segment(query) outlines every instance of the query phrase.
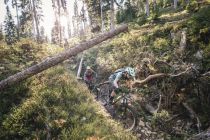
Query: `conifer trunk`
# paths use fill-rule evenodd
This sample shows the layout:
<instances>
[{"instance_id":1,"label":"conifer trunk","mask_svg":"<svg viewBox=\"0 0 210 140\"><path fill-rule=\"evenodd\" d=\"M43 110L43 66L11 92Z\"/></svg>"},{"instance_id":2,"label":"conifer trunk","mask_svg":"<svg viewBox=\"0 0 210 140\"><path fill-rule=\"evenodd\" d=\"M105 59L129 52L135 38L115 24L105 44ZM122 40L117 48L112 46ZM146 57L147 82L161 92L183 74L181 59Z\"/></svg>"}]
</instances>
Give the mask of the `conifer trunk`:
<instances>
[{"instance_id":1,"label":"conifer trunk","mask_svg":"<svg viewBox=\"0 0 210 140\"><path fill-rule=\"evenodd\" d=\"M37 41L39 42L40 37L39 28L38 17L37 16L36 5L34 1L35 0L32 0L33 8L34 18L35 22L36 26L35 24L36 28L37 36Z\"/></svg>"},{"instance_id":2,"label":"conifer trunk","mask_svg":"<svg viewBox=\"0 0 210 140\"><path fill-rule=\"evenodd\" d=\"M177 2L179 1L175 0L174 1L174 9L177 9Z\"/></svg>"},{"instance_id":3,"label":"conifer trunk","mask_svg":"<svg viewBox=\"0 0 210 140\"><path fill-rule=\"evenodd\" d=\"M110 30L114 30L115 29L114 16L115 16L114 13L114 0L111 0L110 8L111 12L110 15L111 13L110 18L110 23L111 21L110 26Z\"/></svg>"},{"instance_id":4,"label":"conifer trunk","mask_svg":"<svg viewBox=\"0 0 210 140\"><path fill-rule=\"evenodd\" d=\"M145 9L146 7L146 14L148 18L150 16L149 5L149 0L146 0L146 4Z\"/></svg>"}]
</instances>

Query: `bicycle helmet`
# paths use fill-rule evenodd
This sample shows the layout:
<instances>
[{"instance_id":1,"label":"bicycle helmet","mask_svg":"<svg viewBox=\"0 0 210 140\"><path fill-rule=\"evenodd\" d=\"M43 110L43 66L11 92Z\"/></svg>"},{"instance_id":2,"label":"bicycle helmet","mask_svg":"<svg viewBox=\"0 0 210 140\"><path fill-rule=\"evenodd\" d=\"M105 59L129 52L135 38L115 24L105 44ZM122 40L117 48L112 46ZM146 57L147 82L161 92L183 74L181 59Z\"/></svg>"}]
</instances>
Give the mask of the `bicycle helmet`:
<instances>
[{"instance_id":1,"label":"bicycle helmet","mask_svg":"<svg viewBox=\"0 0 210 140\"><path fill-rule=\"evenodd\" d=\"M127 71L130 76L135 77L135 69L130 67L128 67L124 70Z\"/></svg>"}]
</instances>

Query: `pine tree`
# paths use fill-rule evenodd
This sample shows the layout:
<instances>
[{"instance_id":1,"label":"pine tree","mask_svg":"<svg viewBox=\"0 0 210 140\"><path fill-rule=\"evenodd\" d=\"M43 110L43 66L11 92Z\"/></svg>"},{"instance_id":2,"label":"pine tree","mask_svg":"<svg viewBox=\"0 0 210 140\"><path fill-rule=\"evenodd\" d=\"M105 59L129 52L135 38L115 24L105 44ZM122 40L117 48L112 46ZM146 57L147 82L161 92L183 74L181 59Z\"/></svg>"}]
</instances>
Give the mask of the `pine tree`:
<instances>
[{"instance_id":1,"label":"pine tree","mask_svg":"<svg viewBox=\"0 0 210 140\"><path fill-rule=\"evenodd\" d=\"M16 42L17 40L17 32L15 24L10 11L8 5L6 8L7 12L6 10L6 17L4 22L5 24L5 41L6 41L8 45L10 45Z\"/></svg>"},{"instance_id":2,"label":"pine tree","mask_svg":"<svg viewBox=\"0 0 210 140\"><path fill-rule=\"evenodd\" d=\"M18 0L10 0L12 1L8 0L4 0L5 5L6 4L10 2L12 3L12 7L14 8L14 6L16 11L17 25L17 29L16 27L17 33L17 39L19 40L20 35L19 34L20 27L19 18L19 6L21 5L18 4Z\"/></svg>"}]
</instances>

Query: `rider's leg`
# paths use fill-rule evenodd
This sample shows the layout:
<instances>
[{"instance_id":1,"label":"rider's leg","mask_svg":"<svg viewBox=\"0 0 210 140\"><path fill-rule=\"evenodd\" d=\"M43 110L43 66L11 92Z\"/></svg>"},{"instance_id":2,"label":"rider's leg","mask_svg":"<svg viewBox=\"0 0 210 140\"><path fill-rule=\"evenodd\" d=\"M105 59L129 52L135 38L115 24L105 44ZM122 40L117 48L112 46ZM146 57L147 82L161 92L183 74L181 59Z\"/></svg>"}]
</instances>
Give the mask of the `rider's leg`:
<instances>
[{"instance_id":1,"label":"rider's leg","mask_svg":"<svg viewBox=\"0 0 210 140\"><path fill-rule=\"evenodd\" d=\"M114 90L113 90L110 95L110 97L109 102L112 103L114 98L116 94Z\"/></svg>"}]
</instances>

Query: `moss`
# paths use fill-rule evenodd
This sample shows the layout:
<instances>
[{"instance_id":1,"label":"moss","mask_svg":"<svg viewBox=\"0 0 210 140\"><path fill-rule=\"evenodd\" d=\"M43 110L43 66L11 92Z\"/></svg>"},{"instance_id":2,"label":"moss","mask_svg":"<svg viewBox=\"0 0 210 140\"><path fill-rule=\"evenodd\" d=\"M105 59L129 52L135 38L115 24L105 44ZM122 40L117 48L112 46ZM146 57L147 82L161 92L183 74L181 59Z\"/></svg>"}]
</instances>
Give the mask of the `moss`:
<instances>
[{"instance_id":1,"label":"moss","mask_svg":"<svg viewBox=\"0 0 210 140\"><path fill-rule=\"evenodd\" d=\"M112 125L110 120L102 115L104 114L96 113L102 110L99 108L97 103L93 101L93 97L89 95L88 91L84 85L80 85L73 77L73 76L66 73L64 69L59 67L53 69L46 71L39 80L35 78L28 88L33 90L29 91L31 92L32 96L27 99L19 105L12 108L9 114L6 115L2 121L0 129L2 133L1 133L0 137L4 139L7 138L28 138L30 139L35 137L44 138L47 136L46 125L50 126L50 133L53 138L83 139L85 139L88 137L95 136L101 138L110 139L108 138L118 139L119 137L123 139L135 139L131 134L123 132L123 129L116 125ZM36 86L40 87L34 90ZM50 80L54 79L53 82ZM60 72L59 74L56 72Z\"/></svg>"}]
</instances>

